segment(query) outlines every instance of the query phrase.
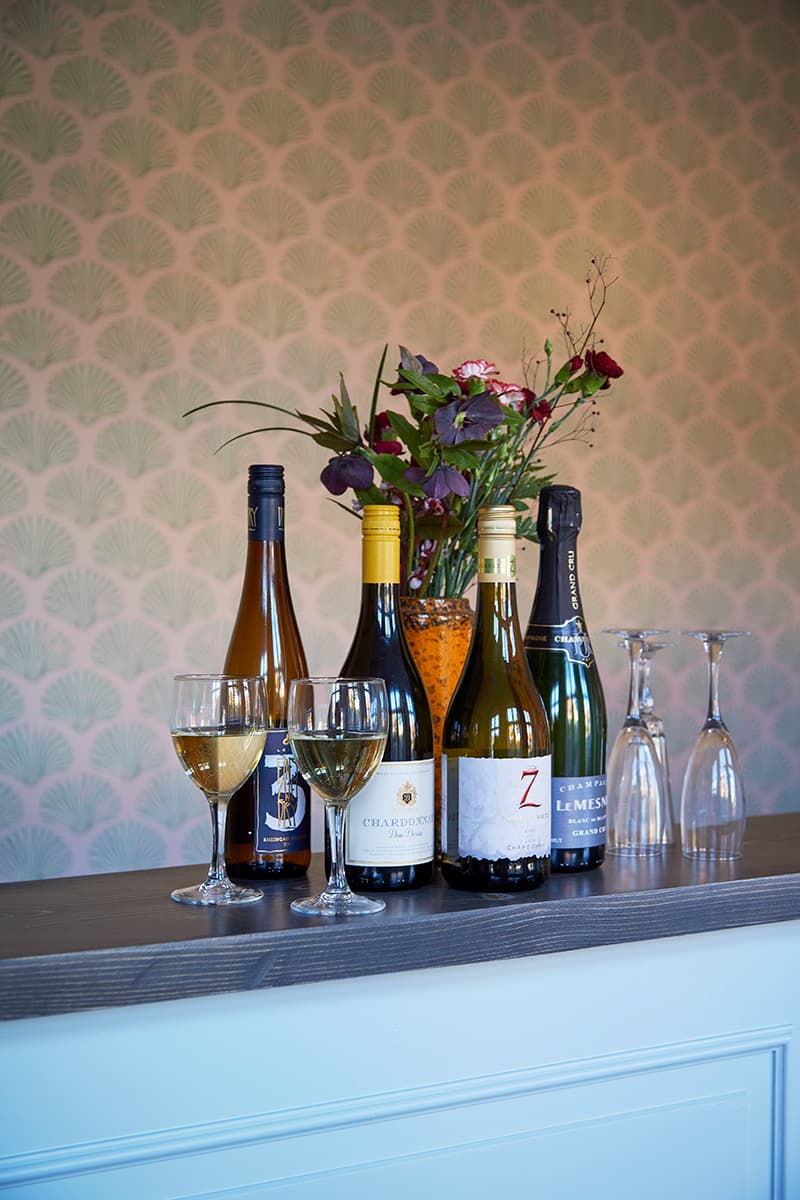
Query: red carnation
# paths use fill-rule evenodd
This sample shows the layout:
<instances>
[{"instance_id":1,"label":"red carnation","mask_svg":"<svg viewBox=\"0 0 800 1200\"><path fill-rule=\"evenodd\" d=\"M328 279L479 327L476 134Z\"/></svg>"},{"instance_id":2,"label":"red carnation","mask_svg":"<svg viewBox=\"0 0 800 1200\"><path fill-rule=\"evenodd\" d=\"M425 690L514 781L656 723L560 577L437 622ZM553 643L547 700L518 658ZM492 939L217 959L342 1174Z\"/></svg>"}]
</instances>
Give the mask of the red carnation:
<instances>
[{"instance_id":1,"label":"red carnation","mask_svg":"<svg viewBox=\"0 0 800 1200\"><path fill-rule=\"evenodd\" d=\"M609 379L617 379L623 375L623 370L609 354L604 351L587 350L585 354L585 361L587 369L597 374L605 376Z\"/></svg>"}]
</instances>

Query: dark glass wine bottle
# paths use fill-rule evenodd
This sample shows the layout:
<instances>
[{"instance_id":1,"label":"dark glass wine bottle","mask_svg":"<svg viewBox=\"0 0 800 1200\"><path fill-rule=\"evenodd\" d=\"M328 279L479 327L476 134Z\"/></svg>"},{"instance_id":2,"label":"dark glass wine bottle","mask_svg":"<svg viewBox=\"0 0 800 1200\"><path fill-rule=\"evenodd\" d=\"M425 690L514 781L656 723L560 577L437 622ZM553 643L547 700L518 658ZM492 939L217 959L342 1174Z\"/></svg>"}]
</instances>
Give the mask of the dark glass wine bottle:
<instances>
[{"instance_id":1,"label":"dark glass wine bottle","mask_svg":"<svg viewBox=\"0 0 800 1200\"><path fill-rule=\"evenodd\" d=\"M431 880L434 851L434 761L432 720L427 695L404 635L399 606L399 510L393 505L366 505L362 514L362 586L361 607L354 637L340 674L347 676L361 675L382 677L386 681L390 718L389 734L382 762L369 784L350 802L345 835L345 863L348 882L354 890L381 891L414 888Z\"/></svg>"},{"instance_id":2,"label":"dark glass wine bottle","mask_svg":"<svg viewBox=\"0 0 800 1200\"><path fill-rule=\"evenodd\" d=\"M516 512L510 505L481 508L478 523L478 588L474 629L464 669L449 706L443 732L442 795L442 876L452 886L487 892L515 891L537 887L548 877L550 866L550 749L547 717L525 657L516 601Z\"/></svg>"},{"instance_id":3,"label":"dark glass wine bottle","mask_svg":"<svg viewBox=\"0 0 800 1200\"><path fill-rule=\"evenodd\" d=\"M578 581L576 543L582 520L580 491L567 485L544 486L540 494L537 524L540 552L538 581L525 640L526 655L549 717L553 760L552 801L553 820L551 864L554 871L580 871L595 867L604 861L606 833L606 747L607 725L604 695L583 612Z\"/></svg>"},{"instance_id":4,"label":"dark glass wine bottle","mask_svg":"<svg viewBox=\"0 0 800 1200\"><path fill-rule=\"evenodd\" d=\"M290 594L284 548L284 474L282 466L256 465L248 469L248 545L242 593L223 669L229 674L264 675L269 727L264 754L252 777L231 798L227 817L226 862L229 875L234 879L263 880L302 875L310 864L310 792L297 767L286 736L286 715L289 684L293 678L307 676L307 665Z\"/></svg>"}]
</instances>

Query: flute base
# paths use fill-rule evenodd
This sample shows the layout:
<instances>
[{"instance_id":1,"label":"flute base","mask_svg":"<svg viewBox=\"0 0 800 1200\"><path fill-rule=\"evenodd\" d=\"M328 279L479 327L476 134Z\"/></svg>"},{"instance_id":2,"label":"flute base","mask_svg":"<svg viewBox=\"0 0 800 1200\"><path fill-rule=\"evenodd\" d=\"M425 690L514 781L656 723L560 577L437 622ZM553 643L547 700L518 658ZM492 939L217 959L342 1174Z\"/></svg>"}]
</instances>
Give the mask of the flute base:
<instances>
[{"instance_id":1,"label":"flute base","mask_svg":"<svg viewBox=\"0 0 800 1200\"><path fill-rule=\"evenodd\" d=\"M241 887L229 882L224 883L216 882L206 882L190 887L174 890L171 894L171 899L177 903L202 906L233 905L250 904L263 899L263 892L258 889Z\"/></svg>"},{"instance_id":2,"label":"flute base","mask_svg":"<svg viewBox=\"0 0 800 1200\"><path fill-rule=\"evenodd\" d=\"M292 910L303 915L318 916L335 916L365 915L383 911L386 905L384 900L372 898L350 892L323 892L321 895L293 901L290 906Z\"/></svg>"}]
</instances>

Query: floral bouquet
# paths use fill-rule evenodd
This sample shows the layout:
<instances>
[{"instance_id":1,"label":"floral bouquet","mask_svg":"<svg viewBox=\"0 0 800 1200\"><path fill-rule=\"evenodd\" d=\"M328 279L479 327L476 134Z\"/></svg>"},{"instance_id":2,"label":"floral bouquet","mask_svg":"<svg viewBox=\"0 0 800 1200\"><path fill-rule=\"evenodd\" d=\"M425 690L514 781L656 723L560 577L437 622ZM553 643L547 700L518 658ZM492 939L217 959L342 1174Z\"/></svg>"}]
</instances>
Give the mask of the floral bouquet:
<instances>
[{"instance_id":1,"label":"floral bouquet","mask_svg":"<svg viewBox=\"0 0 800 1200\"><path fill-rule=\"evenodd\" d=\"M297 411L292 414L307 427L298 429L335 454L321 473L321 482L334 497L352 489L355 499L348 511L358 513L363 505L395 503L401 508L401 591L421 597L461 597L476 575L477 521L480 506L510 504L519 511L518 533L524 539L535 542L536 534L529 507L547 481L541 456L543 447L567 440L589 440L598 411L598 397L623 370L597 343L596 328L611 282L604 278L604 264L593 259L587 285L591 318L588 326L576 337L571 330L569 313L552 310L565 340L566 359L557 366L549 339L544 342L544 359L522 361L523 384L503 381L495 364L482 359L465 360L447 375L425 356L401 348L396 379L382 380L387 348L379 363L366 424L362 425L343 378L332 409L316 416ZM406 413L394 402L379 410L381 387L406 401ZM251 433L288 428L271 426Z\"/></svg>"}]
</instances>

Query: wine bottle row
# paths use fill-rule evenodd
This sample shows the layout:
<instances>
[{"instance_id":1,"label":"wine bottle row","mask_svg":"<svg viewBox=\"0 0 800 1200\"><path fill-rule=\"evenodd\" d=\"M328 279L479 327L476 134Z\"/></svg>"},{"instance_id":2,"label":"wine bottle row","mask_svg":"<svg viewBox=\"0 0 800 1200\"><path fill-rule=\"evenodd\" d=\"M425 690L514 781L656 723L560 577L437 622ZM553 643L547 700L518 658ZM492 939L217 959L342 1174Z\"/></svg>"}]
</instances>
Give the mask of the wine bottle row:
<instances>
[{"instance_id":1,"label":"wine bottle row","mask_svg":"<svg viewBox=\"0 0 800 1200\"><path fill-rule=\"evenodd\" d=\"M535 888L553 871L579 871L598 866L604 860L606 718L603 693L582 610L577 571L576 542L581 523L580 494L575 488L555 485L541 489L537 527L540 546L539 574L530 620L523 640L516 596L516 512L510 505L482 508L478 526L478 577L474 627L468 655L443 724L440 872L447 883L470 890L504 892ZM355 633L339 674L383 677L389 698L390 726L381 766L351 803L346 830L345 862L348 882L355 891L389 891L414 888L429 882L433 876L435 832L433 723L425 687L407 643L400 615L400 520L396 505L369 505L362 512L362 591ZM309 673L290 593L284 546L284 476L280 465L250 466L248 481L248 547L241 597L225 661L225 672L264 676L269 714L267 743L257 770L230 801L225 859L232 879L263 881L303 874L310 864L310 794L292 755L285 730L289 682Z\"/></svg>"}]
</instances>

